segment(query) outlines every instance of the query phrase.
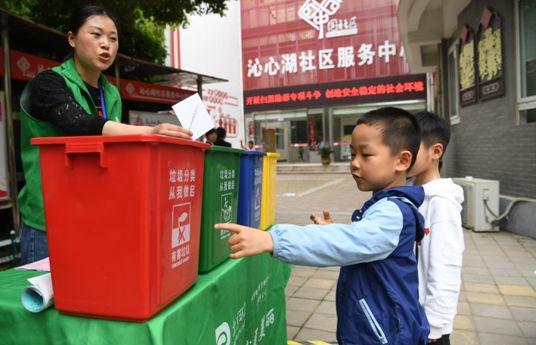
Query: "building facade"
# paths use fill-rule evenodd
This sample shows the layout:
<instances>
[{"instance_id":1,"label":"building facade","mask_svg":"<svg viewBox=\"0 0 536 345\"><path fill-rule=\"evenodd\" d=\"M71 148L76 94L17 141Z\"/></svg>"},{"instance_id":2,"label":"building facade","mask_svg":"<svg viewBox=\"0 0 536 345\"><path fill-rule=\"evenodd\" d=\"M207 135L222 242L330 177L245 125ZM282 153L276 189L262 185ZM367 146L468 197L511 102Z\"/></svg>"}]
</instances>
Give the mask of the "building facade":
<instances>
[{"instance_id":1,"label":"building facade","mask_svg":"<svg viewBox=\"0 0 536 345\"><path fill-rule=\"evenodd\" d=\"M333 159L343 162L349 158L349 144L352 131L359 116L369 110L384 105L398 106L413 111L425 109L428 89L426 74L410 75L399 33L396 15L398 1L392 0L364 1L334 0L321 2L308 0L241 0L241 11L245 125L247 138L266 150L280 153L280 160L292 162L320 162L320 156L315 152L323 145L331 145L334 149Z\"/></svg>"},{"instance_id":2,"label":"building facade","mask_svg":"<svg viewBox=\"0 0 536 345\"><path fill-rule=\"evenodd\" d=\"M470 176L500 181L501 212L505 211L512 200L516 202L500 228L536 237L536 105L536 1L529 0L415 1L401 0L398 17L411 71L434 73L437 90L434 96L435 111L449 119L451 126L452 138L445 158L444 175L455 177Z\"/></svg>"}]
</instances>

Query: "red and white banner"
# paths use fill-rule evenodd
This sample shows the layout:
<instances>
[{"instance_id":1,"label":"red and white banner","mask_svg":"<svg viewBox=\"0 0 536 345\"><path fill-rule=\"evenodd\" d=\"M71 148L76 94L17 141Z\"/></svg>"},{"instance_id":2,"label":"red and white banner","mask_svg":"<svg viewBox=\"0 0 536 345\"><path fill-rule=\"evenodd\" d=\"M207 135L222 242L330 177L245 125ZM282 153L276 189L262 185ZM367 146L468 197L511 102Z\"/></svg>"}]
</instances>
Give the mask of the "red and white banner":
<instances>
[{"instance_id":1,"label":"red and white banner","mask_svg":"<svg viewBox=\"0 0 536 345\"><path fill-rule=\"evenodd\" d=\"M191 91L155 84L129 80L127 79L121 79L121 97L125 100L137 101L142 102L167 104L171 105L195 93ZM52 60L14 50L10 50L11 70L13 79L29 81L33 78L40 72L60 64L59 62ZM106 76L110 82L115 83L115 77ZM3 53L0 49L0 61L3 61ZM0 75L3 75L3 69L0 69Z\"/></svg>"},{"instance_id":2,"label":"red and white banner","mask_svg":"<svg viewBox=\"0 0 536 345\"><path fill-rule=\"evenodd\" d=\"M208 87L203 90L203 100L207 107L209 114L213 117L216 127L222 127L226 130L228 138L237 138L238 136L240 125L235 114L239 112L239 104L240 100L236 97L232 95L226 90L218 88L208 88Z\"/></svg>"},{"instance_id":3,"label":"red and white banner","mask_svg":"<svg viewBox=\"0 0 536 345\"><path fill-rule=\"evenodd\" d=\"M59 63L55 61L28 54L23 53L15 50L10 50L11 69L12 79L24 80L28 81L32 79L40 72L55 66L59 65ZM2 62L3 60L3 54L2 57ZM3 69L2 72L3 75Z\"/></svg>"},{"instance_id":4,"label":"red and white banner","mask_svg":"<svg viewBox=\"0 0 536 345\"><path fill-rule=\"evenodd\" d=\"M151 103L174 104L194 94L196 92L154 84L122 79L120 87L121 89L121 98L129 100Z\"/></svg>"}]
</instances>

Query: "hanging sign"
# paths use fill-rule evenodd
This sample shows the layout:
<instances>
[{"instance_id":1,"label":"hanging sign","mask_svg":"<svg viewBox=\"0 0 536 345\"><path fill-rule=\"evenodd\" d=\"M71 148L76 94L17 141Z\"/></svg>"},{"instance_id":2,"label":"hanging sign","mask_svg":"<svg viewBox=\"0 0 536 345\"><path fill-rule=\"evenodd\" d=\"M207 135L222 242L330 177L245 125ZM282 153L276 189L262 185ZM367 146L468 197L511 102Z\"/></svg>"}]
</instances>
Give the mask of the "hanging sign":
<instances>
[{"instance_id":1,"label":"hanging sign","mask_svg":"<svg viewBox=\"0 0 536 345\"><path fill-rule=\"evenodd\" d=\"M501 19L497 13L488 8L483 11L477 35L477 52L478 58L477 63L479 100L485 100L495 98L504 95L504 77L503 64L502 41L502 26Z\"/></svg>"},{"instance_id":2,"label":"hanging sign","mask_svg":"<svg viewBox=\"0 0 536 345\"><path fill-rule=\"evenodd\" d=\"M464 26L461 32L460 38L459 61L459 79L460 101L461 106L465 106L477 102L477 86L476 63L475 35L473 30L467 26Z\"/></svg>"}]
</instances>

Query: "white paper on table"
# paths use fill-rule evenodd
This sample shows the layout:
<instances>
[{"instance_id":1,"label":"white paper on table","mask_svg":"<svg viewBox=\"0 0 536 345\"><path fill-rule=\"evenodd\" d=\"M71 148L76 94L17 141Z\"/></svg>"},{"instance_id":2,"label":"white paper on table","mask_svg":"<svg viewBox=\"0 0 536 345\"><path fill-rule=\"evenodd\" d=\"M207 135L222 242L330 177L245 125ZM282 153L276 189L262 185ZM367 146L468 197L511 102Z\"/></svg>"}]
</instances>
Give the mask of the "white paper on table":
<instances>
[{"instance_id":1,"label":"white paper on table","mask_svg":"<svg viewBox=\"0 0 536 345\"><path fill-rule=\"evenodd\" d=\"M40 260L26 265L25 265L14 268L17 270L32 270L46 272L50 272L50 266L49 257Z\"/></svg>"},{"instance_id":2,"label":"white paper on table","mask_svg":"<svg viewBox=\"0 0 536 345\"><path fill-rule=\"evenodd\" d=\"M193 132L192 139L196 140L214 127L214 122L207 110L205 105L201 99L198 93L191 96L172 106L173 111L179 120L182 127L187 129Z\"/></svg>"},{"instance_id":3,"label":"white paper on table","mask_svg":"<svg viewBox=\"0 0 536 345\"><path fill-rule=\"evenodd\" d=\"M30 312L37 313L42 311L53 305L53 288L52 286L51 273L46 274L27 279L31 286L25 288L21 296L21 300L24 307Z\"/></svg>"}]
</instances>

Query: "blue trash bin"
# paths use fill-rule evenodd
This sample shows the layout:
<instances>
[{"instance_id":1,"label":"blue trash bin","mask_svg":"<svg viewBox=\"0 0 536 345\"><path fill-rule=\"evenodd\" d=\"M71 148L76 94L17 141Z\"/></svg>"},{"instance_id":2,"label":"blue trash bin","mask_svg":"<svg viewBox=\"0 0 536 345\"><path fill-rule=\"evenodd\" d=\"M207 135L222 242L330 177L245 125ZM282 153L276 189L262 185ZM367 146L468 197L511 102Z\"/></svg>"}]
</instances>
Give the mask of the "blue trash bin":
<instances>
[{"instance_id":1,"label":"blue trash bin","mask_svg":"<svg viewBox=\"0 0 536 345\"><path fill-rule=\"evenodd\" d=\"M261 207L262 181L263 157L267 153L260 151L245 151L240 158L239 200L238 201L238 216L237 220L239 224L256 228L260 227Z\"/></svg>"}]
</instances>

